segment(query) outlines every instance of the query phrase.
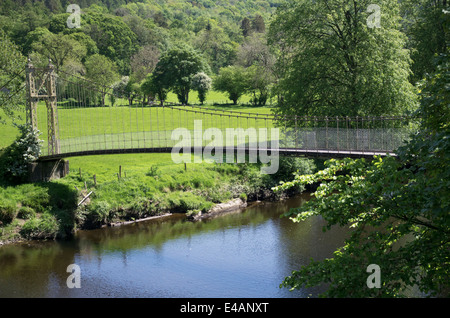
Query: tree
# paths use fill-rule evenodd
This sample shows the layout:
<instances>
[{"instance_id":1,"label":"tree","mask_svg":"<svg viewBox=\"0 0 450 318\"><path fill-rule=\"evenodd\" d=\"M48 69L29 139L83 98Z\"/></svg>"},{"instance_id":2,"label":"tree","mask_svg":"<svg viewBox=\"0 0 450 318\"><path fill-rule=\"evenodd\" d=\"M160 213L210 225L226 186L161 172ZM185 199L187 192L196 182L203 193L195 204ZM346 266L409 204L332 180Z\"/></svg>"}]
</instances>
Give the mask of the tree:
<instances>
[{"instance_id":1,"label":"tree","mask_svg":"<svg viewBox=\"0 0 450 318\"><path fill-rule=\"evenodd\" d=\"M92 5L87 13L83 14L82 31L90 36L95 41L96 45L100 52L111 60L116 63L119 73L123 75L129 75L130 69L130 60L133 55L138 50L137 41L137 36L123 20L121 17L116 17L92 10Z\"/></svg>"},{"instance_id":2,"label":"tree","mask_svg":"<svg viewBox=\"0 0 450 318\"><path fill-rule=\"evenodd\" d=\"M220 69L218 74L214 80L213 85L215 90L227 93L229 97L233 102L236 105L240 97L246 92L247 86L247 81L245 69L241 66L229 66Z\"/></svg>"},{"instance_id":3,"label":"tree","mask_svg":"<svg viewBox=\"0 0 450 318\"><path fill-rule=\"evenodd\" d=\"M198 33L193 42L193 46L201 52L203 53L208 62L211 67L213 72L217 72L220 68L231 64L235 57L238 46L236 42L230 40L229 36L227 34L222 28L216 26L214 27L206 28Z\"/></svg>"},{"instance_id":4,"label":"tree","mask_svg":"<svg viewBox=\"0 0 450 318\"><path fill-rule=\"evenodd\" d=\"M253 96L251 101L254 106L264 106L269 98L270 86L273 80L271 74L263 67L255 64L249 67L245 70L246 86L246 91L252 94Z\"/></svg>"},{"instance_id":5,"label":"tree","mask_svg":"<svg viewBox=\"0 0 450 318\"><path fill-rule=\"evenodd\" d=\"M153 73L155 81L159 82L162 87L166 87L172 89L177 95L179 102L183 104L187 104L191 87L191 82L194 75L200 72L209 73L209 67L202 56L195 50L191 46L181 44L172 47L162 54L160 59Z\"/></svg>"},{"instance_id":6,"label":"tree","mask_svg":"<svg viewBox=\"0 0 450 318\"><path fill-rule=\"evenodd\" d=\"M161 106L163 105L164 101L167 97L168 92L168 88L164 86L162 82L158 81L158 77L157 79L153 74L148 74L144 81L142 82L141 87L141 92L145 95L143 96L147 96L149 101L152 99L157 98L160 100Z\"/></svg>"},{"instance_id":7,"label":"tree","mask_svg":"<svg viewBox=\"0 0 450 318\"><path fill-rule=\"evenodd\" d=\"M108 91L110 87L118 78L117 67L114 62L105 56L98 54L96 54L91 56L87 59L85 64L86 68L86 77L90 80L93 89L92 94L100 93L101 99L101 105L104 106L105 104L105 96Z\"/></svg>"},{"instance_id":8,"label":"tree","mask_svg":"<svg viewBox=\"0 0 450 318\"><path fill-rule=\"evenodd\" d=\"M243 36L246 37L250 35L252 30L251 29L251 22L246 16L241 22L241 26L240 26L242 33Z\"/></svg>"},{"instance_id":9,"label":"tree","mask_svg":"<svg viewBox=\"0 0 450 318\"><path fill-rule=\"evenodd\" d=\"M255 64L265 68L265 72L273 73L274 69L275 62L275 57L271 51L270 47L268 46L266 36L256 33L244 39L246 40L239 46L236 58L236 63L244 67L249 67Z\"/></svg>"},{"instance_id":10,"label":"tree","mask_svg":"<svg viewBox=\"0 0 450 318\"><path fill-rule=\"evenodd\" d=\"M193 76L192 81L192 89L196 90L198 92L198 96L201 104L203 104L206 98L207 91L208 92L211 88L212 79L206 74L202 72L200 72Z\"/></svg>"},{"instance_id":11,"label":"tree","mask_svg":"<svg viewBox=\"0 0 450 318\"><path fill-rule=\"evenodd\" d=\"M264 33L266 29L265 26L264 20L262 16L258 14L258 15L254 16L256 17L252 20L252 28L255 32L260 33Z\"/></svg>"},{"instance_id":12,"label":"tree","mask_svg":"<svg viewBox=\"0 0 450 318\"><path fill-rule=\"evenodd\" d=\"M128 99L129 106L132 106L135 98L139 97L142 91L141 86L133 77L127 76L122 76L120 80L111 85L112 91L112 95L115 97L125 98ZM115 98L112 99L115 101Z\"/></svg>"},{"instance_id":13,"label":"tree","mask_svg":"<svg viewBox=\"0 0 450 318\"><path fill-rule=\"evenodd\" d=\"M446 31L445 22L447 20L445 16L445 11L449 9L449 4L447 0L405 0L401 2L404 30L408 37L407 47L411 50L412 66L411 82L414 84L422 79L426 74L430 74L435 71L434 58L437 54L445 53L448 47L450 40L450 34Z\"/></svg>"},{"instance_id":14,"label":"tree","mask_svg":"<svg viewBox=\"0 0 450 318\"><path fill-rule=\"evenodd\" d=\"M376 158L369 162L361 159L330 160L324 170L312 175L296 176L294 181L283 184L275 190L284 190L298 184L321 183L314 193L315 198L299 208L293 209L286 215L298 222L315 215L320 215L328 222L326 229L336 226L350 226L352 231L344 246L336 251L333 258L311 262L285 279L281 286L292 288L309 287L325 282L330 286L324 296L339 297L389 297L404 296L408 289L418 285L419 291L429 296L450 297L450 243L449 239L450 231L450 132L450 94L447 86L450 81L450 60L448 55L441 55L436 73L429 77L421 92L421 104L418 114L423 119L418 133L403 147L397 151L398 157ZM367 268L371 263L380 266L382 280L379 288L369 288Z\"/></svg>"},{"instance_id":15,"label":"tree","mask_svg":"<svg viewBox=\"0 0 450 318\"><path fill-rule=\"evenodd\" d=\"M147 74L152 73L156 66L158 62L160 55L160 51L156 46L152 45L147 45L139 49L139 50L136 54L132 56L131 61L131 71L133 76L136 80L138 82L142 81L147 75Z\"/></svg>"},{"instance_id":16,"label":"tree","mask_svg":"<svg viewBox=\"0 0 450 318\"><path fill-rule=\"evenodd\" d=\"M38 159L41 154L41 147L43 141L38 138L42 134L36 129L32 128L30 124L20 125L14 124L18 129L20 133L14 142L3 150L0 156L0 175L1 179L9 181L13 183L18 183L25 182L28 175L28 164Z\"/></svg>"},{"instance_id":17,"label":"tree","mask_svg":"<svg viewBox=\"0 0 450 318\"><path fill-rule=\"evenodd\" d=\"M278 66L280 79L278 87L285 100L277 111L283 114L330 116L361 116L368 115L375 116L403 114L416 108L417 103L414 87L409 83L410 67L410 59L408 51L404 49L406 39L399 29L399 10L397 1L382 0L377 2L382 11L370 13L371 0L356 1L350 0L328 1L324 0L312 1L305 0L297 1L286 1L279 7L270 27L270 41L279 51L279 62ZM381 13L380 27L374 26L372 18Z\"/></svg>"},{"instance_id":18,"label":"tree","mask_svg":"<svg viewBox=\"0 0 450 318\"><path fill-rule=\"evenodd\" d=\"M25 57L20 52L18 48L4 33L0 28L0 107L7 116L13 118L17 115L15 112L20 109L23 104L24 93L24 89L23 85L25 77L24 72L26 61ZM0 115L0 123L2 119Z\"/></svg>"},{"instance_id":19,"label":"tree","mask_svg":"<svg viewBox=\"0 0 450 318\"><path fill-rule=\"evenodd\" d=\"M79 42L69 35L61 34L54 34L50 32L44 32L39 40L39 41L33 43L31 47L47 60L51 58L52 64L56 67L57 74L66 61L70 60L74 60L79 61L85 57L87 53L86 47L79 43Z\"/></svg>"}]
</instances>

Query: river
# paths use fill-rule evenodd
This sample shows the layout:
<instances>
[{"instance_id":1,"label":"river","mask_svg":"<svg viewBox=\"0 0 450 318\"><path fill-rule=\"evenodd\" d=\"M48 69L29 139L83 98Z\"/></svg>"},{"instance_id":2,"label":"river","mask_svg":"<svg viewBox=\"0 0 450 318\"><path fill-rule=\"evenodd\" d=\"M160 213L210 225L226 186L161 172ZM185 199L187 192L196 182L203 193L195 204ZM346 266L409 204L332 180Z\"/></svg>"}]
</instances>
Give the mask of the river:
<instances>
[{"instance_id":1,"label":"river","mask_svg":"<svg viewBox=\"0 0 450 318\"><path fill-rule=\"evenodd\" d=\"M115 227L80 232L70 241L32 242L0 246L0 297L46 297L161 298L226 298L266 298L315 297L324 289L318 288L292 291L278 287L284 278L313 258L317 260L331 257L334 250L343 244L348 229L336 228L324 233L321 229L325 223L320 217L314 217L302 223L295 223L281 215L293 207L297 207L309 199L308 193L280 202L255 204L244 209L214 218L197 222L188 222L183 214L175 214L167 217ZM80 288L68 288L67 281L70 274L66 268L71 264L78 265Z\"/></svg>"}]
</instances>

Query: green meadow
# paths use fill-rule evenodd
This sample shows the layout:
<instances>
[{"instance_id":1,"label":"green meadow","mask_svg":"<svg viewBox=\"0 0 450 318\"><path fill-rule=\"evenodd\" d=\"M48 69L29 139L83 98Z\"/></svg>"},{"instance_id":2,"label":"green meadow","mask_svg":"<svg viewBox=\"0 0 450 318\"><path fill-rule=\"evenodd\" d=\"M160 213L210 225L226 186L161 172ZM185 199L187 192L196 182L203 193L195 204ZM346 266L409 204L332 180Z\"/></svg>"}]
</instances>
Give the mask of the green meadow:
<instances>
[{"instance_id":1,"label":"green meadow","mask_svg":"<svg viewBox=\"0 0 450 318\"><path fill-rule=\"evenodd\" d=\"M223 96L216 92L209 95L210 99L205 103L203 111L224 109L224 112L212 112L201 114L199 108L183 107L172 108L168 107L162 107L158 105L146 106L137 105L129 106L127 100L121 99L112 107L109 103L104 107L91 107L81 106L65 101L58 103L58 111L59 133L61 141L61 152L70 152L83 150L104 149L168 147L174 145L167 143L173 130L177 128L186 128L192 131L194 127L194 119L202 119L203 129L213 127L221 129L237 127L269 128L273 127L273 121L261 118L246 118L247 114L267 115L271 114L271 107L256 107L241 104L231 106L227 104L213 105L212 100L219 98L226 102ZM47 141L47 110L44 102L39 102L38 107L37 118L42 140ZM1 138L0 147L4 147L8 145L14 140L18 130L10 125L10 121L6 126L0 127ZM231 116L229 111L242 113L241 117ZM175 96L170 94L167 102L176 102ZM197 100L195 92L191 94L193 105ZM47 146L44 141L43 148L43 155L47 154ZM16 114L22 118L19 123L23 122L24 113Z\"/></svg>"}]
</instances>

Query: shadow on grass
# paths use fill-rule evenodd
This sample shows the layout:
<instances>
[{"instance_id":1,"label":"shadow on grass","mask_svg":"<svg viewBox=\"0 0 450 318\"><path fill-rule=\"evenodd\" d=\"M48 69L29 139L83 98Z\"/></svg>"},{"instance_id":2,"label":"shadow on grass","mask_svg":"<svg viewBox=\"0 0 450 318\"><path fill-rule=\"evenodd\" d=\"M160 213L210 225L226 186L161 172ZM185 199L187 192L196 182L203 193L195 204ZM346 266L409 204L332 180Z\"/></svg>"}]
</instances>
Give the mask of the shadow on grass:
<instances>
[{"instance_id":1,"label":"shadow on grass","mask_svg":"<svg viewBox=\"0 0 450 318\"><path fill-rule=\"evenodd\" d=\"M11 221L16 217L26 219L20 231L28 226L28 233L24 236L32 239L36 239L52 237L63 239L73 237L76 222L75 215L77 204L77 192L67 185L56 182L20 183L2 180L0 180L0 192L1 196L0 200L14 207L16 211ZM24 218L20 213L26 209L33 210L32 215Z\"/></svg>"}]
</instances>

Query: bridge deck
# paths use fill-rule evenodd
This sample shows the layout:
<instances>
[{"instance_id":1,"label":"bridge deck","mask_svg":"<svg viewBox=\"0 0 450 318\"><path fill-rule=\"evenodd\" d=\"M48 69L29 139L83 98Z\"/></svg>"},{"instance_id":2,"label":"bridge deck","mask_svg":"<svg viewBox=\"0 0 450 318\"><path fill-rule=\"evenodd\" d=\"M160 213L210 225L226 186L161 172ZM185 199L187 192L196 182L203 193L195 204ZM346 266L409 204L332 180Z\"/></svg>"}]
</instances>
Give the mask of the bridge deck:
<instances>
[{"instance_id":1,"label":"bridge deck","mask_svg":"<svg viewBox=\"0 0 450 318\"><path fill-rule=\"evenodd\" d=\"M252 151L257 154L261 152L272 153L278 152L280 155L287 156L298 156L314 158L365 158L370 159L376 156L396 156L395 153L379 151L373 152L375 151L347 150L328 150L324 149L320 150L297 149L287 148L271 149L253 148L231 147L224 147L223 152L224 156L228 152L238 153L240 150L247 154ZM160 147L156 148L139 148L91 150L71 152L60 154L42 156L38 159L43 161L61 159L71 157L95 155L120 154L149 153L171 153L174 149L171 147ZM188 147L184 149L189 151L193 154L197 151L203 152L204 148Z\"/></svg>"}]
</instances>

